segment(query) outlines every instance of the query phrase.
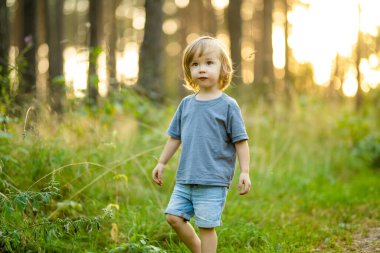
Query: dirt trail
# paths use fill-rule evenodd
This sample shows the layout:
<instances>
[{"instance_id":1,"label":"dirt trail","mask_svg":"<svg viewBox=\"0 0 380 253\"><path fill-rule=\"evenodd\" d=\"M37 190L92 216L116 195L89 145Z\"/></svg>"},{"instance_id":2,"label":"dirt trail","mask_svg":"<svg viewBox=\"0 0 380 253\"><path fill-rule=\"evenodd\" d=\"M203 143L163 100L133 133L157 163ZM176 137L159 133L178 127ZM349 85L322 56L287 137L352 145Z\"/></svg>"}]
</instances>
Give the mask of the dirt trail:
<instances>
[{"instance_id":1,"label":"dirt trail","mask_svg":"<svg viewBox=\"0 0 380 253\"><path fill-rule=\"evenodd\" d=\"M356 236L348 252L372 253L375 253L380 252L380 227L377 227L373 228L369 228L368 233L362 234Z\"/></svg>"}]
</instances>

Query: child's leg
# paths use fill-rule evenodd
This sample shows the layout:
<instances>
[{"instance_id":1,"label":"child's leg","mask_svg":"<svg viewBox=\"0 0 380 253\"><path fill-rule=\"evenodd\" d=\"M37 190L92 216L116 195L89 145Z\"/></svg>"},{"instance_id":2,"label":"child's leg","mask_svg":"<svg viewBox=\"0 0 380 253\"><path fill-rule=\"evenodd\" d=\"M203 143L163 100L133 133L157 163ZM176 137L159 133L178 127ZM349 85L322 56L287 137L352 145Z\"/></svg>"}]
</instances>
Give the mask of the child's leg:
<instances>
[{"instance_id":1,"label":"child's leg","mask_svg":"<svg viewBox=\"0 0 380 253\"><path fill-rule=\"evenodd\" d=\"M170 225L176 232L178 236L190 250L194 253L201 253L201 242L194 229L189 222L185 221L183 218L176 216L168 214L166 214L166 217L167 221Z\"/></svg>"},{"instance_id":2,"label":"child's leg","mask_svg":"<svg viewBox=\"0 0 380 253\"><path fill-rule=\"evenodd\" d=\"M217 245L217 236L216 232L214 228L199 228L201 236L201 253L216 253Z\"/></svg>"}]
</instances>

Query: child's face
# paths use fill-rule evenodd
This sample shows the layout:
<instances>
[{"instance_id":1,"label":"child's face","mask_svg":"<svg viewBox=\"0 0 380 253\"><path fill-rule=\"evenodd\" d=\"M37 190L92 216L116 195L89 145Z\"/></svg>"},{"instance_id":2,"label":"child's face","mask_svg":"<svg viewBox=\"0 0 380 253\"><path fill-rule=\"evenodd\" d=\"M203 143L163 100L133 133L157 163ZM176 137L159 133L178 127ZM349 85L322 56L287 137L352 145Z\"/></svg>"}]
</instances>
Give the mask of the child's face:
<instances>
[{"instance_id":1,"label":"child's face","mask_svg":"<svg viewBox=\"0 0 380 253\"><path fill-rule=\"evenodd\" d=\"M194 56L194 57L190 63L190 69L191 75L193 82L199 85L200 90L205 89L212 89L217 88L220 76L221 66L221 62L219 58L219 52L216 50L208 50L200 56L198 51Z\"/></svg>"}]
</instances>

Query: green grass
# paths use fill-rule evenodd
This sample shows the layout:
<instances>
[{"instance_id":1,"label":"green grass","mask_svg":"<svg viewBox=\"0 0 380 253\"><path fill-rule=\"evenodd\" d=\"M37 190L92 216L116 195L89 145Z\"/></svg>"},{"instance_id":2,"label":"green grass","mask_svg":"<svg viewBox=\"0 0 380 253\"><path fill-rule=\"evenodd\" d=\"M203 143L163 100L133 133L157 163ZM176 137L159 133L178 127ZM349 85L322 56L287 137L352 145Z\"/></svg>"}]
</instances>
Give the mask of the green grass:
<instances>
[{"instance_id":1,"label":"green grass","mask_svg":"<svg viewBox=\"0 0 380 253\"><path fill-rule=\"evenodd\" d=\"M22 139L22 126L16 122L8 126L10 135L0 135L1 152L0 156L1 176L0 192L9 197L12 192L32 190L38 192L50 182L53 170L55 180L59 183L60 197L55 197L45 206L31 213L13 214L13 220L7 223L11 228L20 232L21 238L18 250L88 252L107 252L118 247L129 252L154 252L152 245L168 252L188 252L165 222L163 212L172 191L179 154L175 155L165 171L163 188L153 185L150 175L166 139L165 131L176 106L165 108L146 105L149 110L144 109L142 115L130 109L114 114L99 113L94 117L81 113L68 113L60 124L49 118L35 123L39 133L27 133L26 138ZM271 109L261 103L241 105L249 134L252 165L251 177L253 186L248 196L238 196L236 176L229 191L223 218L223 225L217 229L219 240L219 252L344 252L352 243L354 237L372 227L379 227L380 199L380 170L371 168L352 153L359 140L371 133L380 132L374 109L369 107L364 113L355 113L350 102L326 102L308 98L296 103L291 110L279 105ZM51 217L51 223L58 218L70 217L74 220L99 216L109 204L114 212L113 217L102 220L100 229L89 232L84 228L75 233L49 237L42 235L33 245L33 227L25 227L24 219L32 223L39 217ZM117 241L113 240L111 234L112 225L118 228ZM66 201L73 201L71 205L56 209Z\"/></svg>"}]
</instances>

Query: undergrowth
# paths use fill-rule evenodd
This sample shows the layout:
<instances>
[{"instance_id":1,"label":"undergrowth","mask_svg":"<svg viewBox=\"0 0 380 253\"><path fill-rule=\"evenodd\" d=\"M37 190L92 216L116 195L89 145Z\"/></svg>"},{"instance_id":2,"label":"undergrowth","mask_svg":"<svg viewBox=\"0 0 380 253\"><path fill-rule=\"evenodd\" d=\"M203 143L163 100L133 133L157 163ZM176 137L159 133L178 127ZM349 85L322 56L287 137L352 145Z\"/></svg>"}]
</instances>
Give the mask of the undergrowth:
<instances>
[{"instance_id":1,"label":"undergrowth","mask_svg":"<svg viewBox=\"0 0 380 253\"><path fill-rule=\"evenodd\" d=\"M185 247L166 223L163 213L173 187L179 154L175 155L165 171L163 187L157 187L152 182L150 174L166 140L165 131L176 108L174 103L165 107L156 105L127 90L111 100L103 101L103 106L98 108L82 107L74 102L63 118L45 117L30 118L26 128L20 119L7 120L0 133L0 252L187 252ZM375 118L376 110L370 107L361 112L356 112L350 102L327 102L322 99L305 97L301 100L295 100L292 109L278 104L270 108L260 102L241 104L249 136L252 165L252 193L243 197L238 196L236 176L230 188L223 217L223 226L217 229L219 240L219 252L344 252L346 246L351 244L353 234L362 232L369 227L379 226L379 139L380 127Z\"/></svg>"}]
</instances>

